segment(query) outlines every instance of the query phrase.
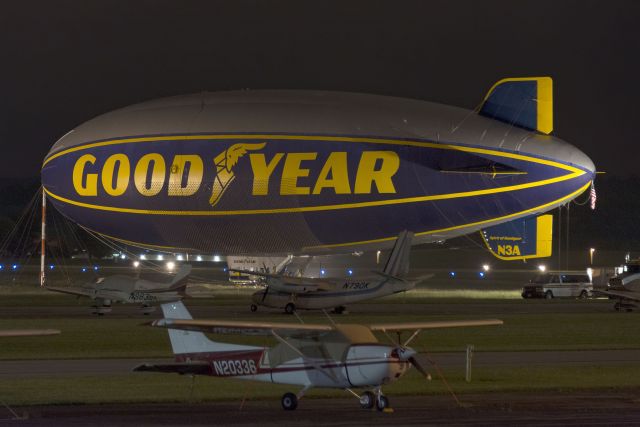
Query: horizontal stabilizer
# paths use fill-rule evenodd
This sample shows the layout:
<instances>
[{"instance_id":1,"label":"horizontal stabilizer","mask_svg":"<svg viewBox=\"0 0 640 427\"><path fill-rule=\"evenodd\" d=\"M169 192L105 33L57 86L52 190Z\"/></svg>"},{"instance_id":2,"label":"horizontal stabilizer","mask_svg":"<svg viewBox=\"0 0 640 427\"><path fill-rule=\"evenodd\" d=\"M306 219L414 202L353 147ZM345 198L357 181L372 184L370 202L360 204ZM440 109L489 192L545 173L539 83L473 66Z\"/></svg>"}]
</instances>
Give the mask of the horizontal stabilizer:
<instances>
[{"instance_id":1,"label":"horizontal stabilizer","mask_svg":"<svg viewBox=\"0 0 640 427\"><path fill-rule=\"evenodd\" d=\"M505 122L517 126L547 134L551 133L553 129L553 102L552 79L548 77L527 77L523 78L508 78L498 81L488 92L480 110L480 115Z\"/></svg>"},{"instance_id":2,"label":"horizontal stabilizer","mask_svg":"<svg viewBox=\"0 0 640 427\"><path fill-rule=\"evenodd\" d=\"M504 260L520 260L524 259L548 257L552 255L552 239L553 219L552 215L543 215L538 217L530 216L494 226L481 231L481 235L487 247L492 254L498 258Z\"/></svg>"},{"instance_id":3,"label":"horizontal stabilizer","mask_svg":"<svg viewBox=\"0 0 640 427\"><path fill-rule=\"evenodd\" d=\"M28 329L24 330L0 330L0 337L4 338L7 337L20 337L41 336L56 335L60 334L60 330L52 329L39 329L41 330L33 329Z\"/></svg>"}]
</instances>

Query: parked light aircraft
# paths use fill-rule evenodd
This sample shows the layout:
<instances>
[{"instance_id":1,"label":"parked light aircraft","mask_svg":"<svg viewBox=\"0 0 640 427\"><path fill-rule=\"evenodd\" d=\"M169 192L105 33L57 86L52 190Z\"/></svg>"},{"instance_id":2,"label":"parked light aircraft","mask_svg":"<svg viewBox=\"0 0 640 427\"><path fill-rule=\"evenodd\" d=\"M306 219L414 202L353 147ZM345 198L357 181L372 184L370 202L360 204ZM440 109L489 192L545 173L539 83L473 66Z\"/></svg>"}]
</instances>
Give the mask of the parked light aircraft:
<instances>
[{"instance_id":1,"label":"parked light aircraft","mask_svg":"<svg viewBox=\"0 0 640 427\"><path fill-rule=\"evenodd\" d=\"M625 264L623 273L611 278L606 291L594 289L593 293L599 295L607 296L612 299L616 299L617 301L614 306L615 310L620 311L631 311L640 308L640 260L633 260Z\"/></svg>"},{"instance_id":2,"label":"parked light aircraft","mask_svg":"<svg viewBox=\"0 0 640 427\"><path fill-rule=\"evenodd\" d=\"M351 277L345 280L301 277L291 277L280 274L275 274L242 270L233 270L246 274L264 277L266 281L266 288L253 294L252 298L251 311L256 311L259 305L274 308L284 308L286 313L291 314L297 309L318 309L333 308L336 313L341 314L345 309L344 305L406 291L414 288L416 284L432 275L422 276L410 279L405 278L409 270L409 259L413 232L404 231L399 234L383 271L373 271L377 277Z\"/></svg>"},{"instance_id":3,"label":"parked light aircraft","mask_svg":"<svg viewBox=\"0 0 640 427\"><path fill-rule=\"evenodd\" d=\"M154 304L179 300L183 298L189 275L191 271L191 265L183 264L169 283L151 281L123 275L115 275L98 279L93 283L89 283L79 287L56 287L46 286L46 289L56 292L65 293L82 297L87 297L95 301L94 314L102 315L111 311L111 305L113 301L123 303L140 303L143 314L147 315L155 310Z\"/></svg>"},{"instance_id":4,"label":"parked light aircraft","mask_svg":"<svg viewBox=\"0 0 640 427\"><path fill-rule=\"evenodd\" d=\"M411 365L426 376L426 372L416 358L417 351L407 346L423 329L500 325L502 321L497 319L361 325L357 324L305 324L208 320L193 320L182 302L162 304L164 319L153 321L152 326L169 328L169 335L176 362L167 364L145 364L137 366L133 371L144 372L157 372L224 377L301 386L301 390L296 394L289 392L283 395L281 402L284 410L294 410L306 391L313 387L334 388L344 389L359 399L361 407L369 409L375 405L379 411L389 407L389 401L382 391L382 386L395 381L405 374ZM266 335L274 337L279 343L271 348L215 342L206 337L204 333L227 334ZM388 333L397 333L399 343L382 343L373 335L377 331ZM401 332L413 332L406 340L401 341ZM359 395L352 389L364 389Z\"/></svg>"}]
</instances>

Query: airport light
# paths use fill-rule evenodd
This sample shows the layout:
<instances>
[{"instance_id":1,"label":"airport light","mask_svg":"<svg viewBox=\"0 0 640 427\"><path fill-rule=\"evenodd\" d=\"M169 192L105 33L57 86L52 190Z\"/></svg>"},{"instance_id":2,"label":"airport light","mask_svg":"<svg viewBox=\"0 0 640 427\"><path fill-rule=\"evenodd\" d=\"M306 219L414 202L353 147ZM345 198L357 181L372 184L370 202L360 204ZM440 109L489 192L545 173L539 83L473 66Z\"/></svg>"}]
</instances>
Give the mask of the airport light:
<instances>
[{"instance_id":1,"label":"airport light","mask_svg":"<svg viewBox=\"0 0 640 427\"><path fill-rule=\"evenodd\" d=\"M325 275L325 270L323 269L321 269L320 272L321 275Z\"/></svg>"},{"instance_id":2,"label":"airport light","mask_svg":"<svg viewBox=\"0 0 640 427\"><path fill-rule=\"evenodd\" d=\"M178 260L176 261L183 261L183 256L181 255L177 255L176 259Z\"/></svg>"},{"instance_id":3,"label":"airport light","mask_svg":"<svg viewBox=\"0 0 640 427\"><path fill-rule=\"evenodd\" d=\"M453 279L456 275L457 274L453 271L452 270L449 274Z\"/></svg>"},{"instance_id":4,"label":"airport light","mask_svg":"<svg viewBox=\"0 0 640 427\"><path fill-rule=\"evenodd\" d=\"M4 265L0 264L0 270L3 270L4 269Z\"/></svg>"},{"instance_id":5,"label":"airport light","mask_svg":"<svg viewBox=\"0 0 640 427\"><path fill-rule=\"evenodd\" d=\"M54 265L52 264L49 266L50 270L53 270L54 269Z\"/></svg>"},{"instance_id":6,"label":"airport light","mask_svg":"<svg viewBox=\"0 0 640 427\"><path fill-rule=\"evenodd\" d=\"M485 277L485 273L483 272L479 272L479 276L480 278L484 278Z\"/></svg>"},{"instance_id":7,"label":"airport light","mask_svg":"<svg viewBox=\"0 0 640 427\"><path fill-rule=\"evenodd\" d=\"M126 255L125 254L121 254L120 257L120 258L124 260L125 258L126 260Z\"/></svg>"},{"instance_id":8,"label":"airport light","mask_svg":"<svg viewBox=\"0 0 640 427\"><path fill-rule=\"evenodd\" d=\"M17 264L13 264L12 267L13 270L17 270L18 269L18 265Z\"/></svg>"},{"instance_id":9,"label":"airport light","mask_svg":"<svg viewBox=\"0 0 640 427\"><path fill-rule=\"evenodd\" d=\"M482 267L485 272L488 272L490 270L490 266L488 264L484 264Z\"/></svg>"},{"instance_id":10,"label":"airport light","mask_svg":"<svg viewBox=\"0 0 640 427\"><path fill-rule=\"evenodd\" d=\"M140 262L138 261L134 261L133 264L134 267L137 268L140 266Z\"/></svg>"},{"instance_id":11,"label":"airport light","mask_svg":"<svg viewBox=\"0 0 640 427\"><path fill-rule=\"evenodd\" d=\"M202 258L201 255L199 255L196 257L196 261L200 262L201 260L202 262Z\"/></svg>"},{"instance_id":12,"label":"airport light","mask_svg":"<svg viewBox=\"0 0 640 427\"><path fill-rule=\"evenodd\" d=\"M593 265L593 259L594 253L596 249L594 248L590 248L589 253L590 251L590 265Z\"/></svg>"},{"instance_id":13,"label":"airport light","mask_svg":"<svg viewBox=\"0 0 640 427\"><path fill-rule=\"evenodd\" d=\"M145 254L141 254L139 258L141 259L139 260L146 260L146 256Z\"/></svg>"},{"instance_id":14,"label":"airport light","mask_svg":"<svg viewBox=\"0 0 640 427\"><path fill-rule=\"evenodd\" d=\"M546 265L542 264L541 263L538 267L539 271L544 273L546 270Z\"/></svg>"},{"instance_id":15,"label":"airport light","mask_svg":"<svg viewBox=\"0 0 640 427\"><path fill-rule=\"evenodd\" d=\"M223 272L227 272L227 267L224 267L223 270Z\"/></svg>"},{"instance_id":16,"label":"airport light","mask_svg":"<svg viewBox=\"0 0 640 427\"><path fill-rule=\"evenodd\" d=\"M94 271L98 271L99 267L98 266L94 266L93 269Z\"/></svg>"},{"instance_id":17,"label":"airport light","mask_svg":"<svg viewBox=\"0 0 640 427\"><path fill-rule=\"evenodd\" d=\"M347 272L349 276L353 275L353 271L352 269L348 269Z\"/></svg>"},{"instance_id":18,"label":"airport light","mask_svg":"<svg viewBox=\"0 0 640 427\"><path fill-rule=\"evenodd\" d=\"M213 258L213 262L220 262L221 260L219 255L214 255Z\"/></svg>"},{"instance_id":19,"label":"airport light","mask_svg":"<svg viewBox=\"0 0 640 427\"><path fill-rule=\"evenodd\" d=\"M158 261L162 261L164 259L163 255L159 254L158 256L157 254L157 259Z\"/></svg>"},{"instance_id":20,"label":"airport light","mask_svg":"<svg viewBox=\"0 0 640 427\"><path fill-rule=\"evenodd\" d=\"M172 271L175 267L175 263L171 261L170 261L166 263L166 268L170 271Z\"/></svg>"},{"instance_id":21,"label":"airport light","mask_svg":"<svg viewBox=\"0 0 640 427\"><path fill-rule=\"evenodd\" d=\"M86 267L83 267L81 271L84 272L88 271L87 270Z\"/></svg>"}]
</instances>

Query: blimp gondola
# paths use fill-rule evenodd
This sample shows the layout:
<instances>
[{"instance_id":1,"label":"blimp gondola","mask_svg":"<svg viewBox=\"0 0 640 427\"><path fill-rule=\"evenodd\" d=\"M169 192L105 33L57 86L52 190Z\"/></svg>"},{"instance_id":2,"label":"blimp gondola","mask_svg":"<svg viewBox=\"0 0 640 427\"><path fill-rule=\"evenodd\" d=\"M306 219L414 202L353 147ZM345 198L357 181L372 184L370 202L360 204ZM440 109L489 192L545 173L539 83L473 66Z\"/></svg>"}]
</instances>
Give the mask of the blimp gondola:
<instances>
[{"instance_id":1,"label":"blimp gondola","mask_svg":"<svg viewBox=\"0 0 640 427\"><path fill-rule=\"evenodd\" d=\"M375 95L323 91L255 90L192 94L145 102L101 115L73 129L56 142L44 160L41 174L44 191L57 210L86 229L133 245L169 250L239 254L348 252L389 247L402 229L415 232L414 244L444 240L504 223L541 214L568 202L588 189L594 178L595 164L579 149L550 134L553 128L552 80L547 77L504 79L495 84L475 111L423 101Z\"/></svg>"}]
</instances>

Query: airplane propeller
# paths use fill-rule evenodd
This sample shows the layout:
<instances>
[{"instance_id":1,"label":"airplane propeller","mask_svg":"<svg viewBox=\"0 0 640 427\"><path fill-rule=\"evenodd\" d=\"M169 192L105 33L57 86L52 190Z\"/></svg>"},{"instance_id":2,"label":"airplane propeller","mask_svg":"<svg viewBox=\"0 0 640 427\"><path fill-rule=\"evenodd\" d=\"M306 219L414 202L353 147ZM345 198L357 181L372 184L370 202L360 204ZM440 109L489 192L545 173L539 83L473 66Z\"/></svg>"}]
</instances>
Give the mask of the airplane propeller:
<instances>
[{"instance_id":1,"label":"airplane propeller","mask_svg":"<svg viewBox=\"0 0 640 427\"><path fill-rule=\"evenodd\" d=\"M415 356L419 353L414 350L408 347L399 347L395 350L398 355L398 359L409 362L414 367L428 380L430 380L431 376L421 364Z\"/></svg>"}]
</instances>

